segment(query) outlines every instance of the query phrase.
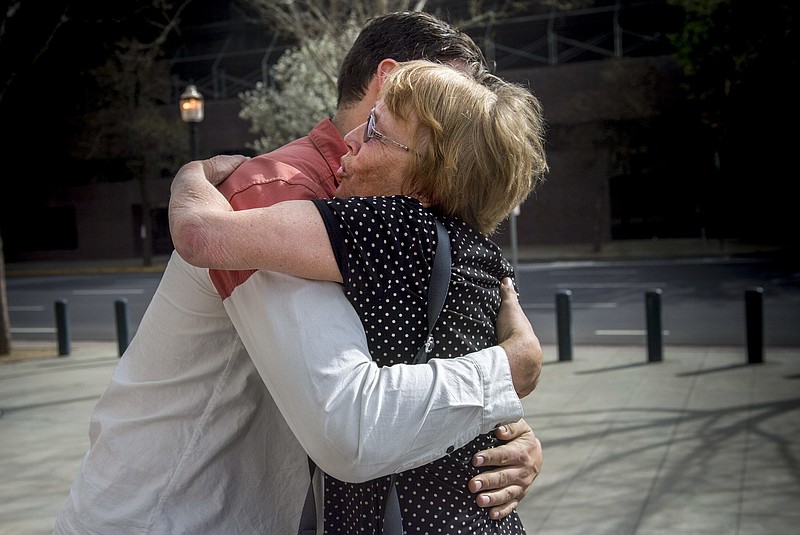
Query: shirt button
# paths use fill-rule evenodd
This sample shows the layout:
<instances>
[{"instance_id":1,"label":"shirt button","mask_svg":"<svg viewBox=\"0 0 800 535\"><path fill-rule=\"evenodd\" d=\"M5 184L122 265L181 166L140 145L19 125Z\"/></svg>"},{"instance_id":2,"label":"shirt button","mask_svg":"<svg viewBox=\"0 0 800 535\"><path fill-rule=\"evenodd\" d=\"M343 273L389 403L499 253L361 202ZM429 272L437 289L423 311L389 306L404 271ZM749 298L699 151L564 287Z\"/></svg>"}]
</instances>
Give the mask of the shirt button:
<instances>
[{"instance_id":1,"label":"shirt button","mask_svg":"<svg viewBox=\"0 0 800 535\"><path fill-rule=\"evenodd\" d=\"M448 447L446 451L448 455L454 451L454 445L453 447L452 445Z\"/></svg>"}]
</instances>

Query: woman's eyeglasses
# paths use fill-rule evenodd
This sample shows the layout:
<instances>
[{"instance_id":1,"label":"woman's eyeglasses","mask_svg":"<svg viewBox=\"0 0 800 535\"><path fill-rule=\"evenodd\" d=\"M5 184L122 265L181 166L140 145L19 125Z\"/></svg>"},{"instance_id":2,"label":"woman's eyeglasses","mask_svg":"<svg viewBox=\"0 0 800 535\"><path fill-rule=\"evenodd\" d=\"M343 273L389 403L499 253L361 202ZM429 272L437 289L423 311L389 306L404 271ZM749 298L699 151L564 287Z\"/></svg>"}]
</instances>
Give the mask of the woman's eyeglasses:
<instances>
[{"instance_id":1,"label":"woman's eyeglasses","mask_svg":"<svg viewBox=\"0 0 800 535\"><path fill-rule=\"evenodd\" d=\"M406 151L410 151L410 147L393 140L375 129L375 109L373 108L370 113L366 126L363 140L365 143L371 139L376 138L384 142L390 143Z\"/></svg>"}]
</instances>

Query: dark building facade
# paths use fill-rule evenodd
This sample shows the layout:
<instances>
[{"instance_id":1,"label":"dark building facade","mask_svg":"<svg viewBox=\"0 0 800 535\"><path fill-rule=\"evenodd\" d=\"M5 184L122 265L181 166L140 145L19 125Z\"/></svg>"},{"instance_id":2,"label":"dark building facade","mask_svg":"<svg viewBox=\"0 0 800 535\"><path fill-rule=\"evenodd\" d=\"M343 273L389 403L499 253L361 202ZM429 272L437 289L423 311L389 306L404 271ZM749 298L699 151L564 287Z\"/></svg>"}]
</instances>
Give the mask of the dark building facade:
<instances>
[{"instance_id":1,"label":"dark building facade","mask_svg":"<svg viewBox=\"0 0 800 535\"><path fill-rule=\"evenodd\" d=\"M642 238L701 237L705 232L701 204L697 197L672 194L670 167L690 167L706 156L695 153L695 145L672 134L683 129L677 85L680 73L663 38L657 39L659 15L666 2L598 2L592 10L575 10L566 14L538 7L504 22L502 26L467 28L497 66L498 75L527 85L541 99L548 127L547 147L550 172L540 190L522 206L516 224L519 245L590 243L598 247L613 239ZM170 179L166 177L148 180L100 181L51 189L35 208L41 231L9 225L10 212L4 207L3 234L6 261L121 258L142 256L147 246L155 256L169 253L172 249L166 216ZM278 57L287 44L268 39L262 30L239 19L226 3L200 2L204 10L188 19L182 44L171 53L175 105L163 112L178 114L177 97L188 82L196 83L206 98L205 119L196 126L199 157L222 153L249 153L249 124L238 117L240 103L237 94L263 77L263 68ZM494 239L505 246L509 241L509 225L504 225ZM432 3L444 10L449 2ZM464 3L455 2L449 12Z\"/></svg>"}]
</instances>

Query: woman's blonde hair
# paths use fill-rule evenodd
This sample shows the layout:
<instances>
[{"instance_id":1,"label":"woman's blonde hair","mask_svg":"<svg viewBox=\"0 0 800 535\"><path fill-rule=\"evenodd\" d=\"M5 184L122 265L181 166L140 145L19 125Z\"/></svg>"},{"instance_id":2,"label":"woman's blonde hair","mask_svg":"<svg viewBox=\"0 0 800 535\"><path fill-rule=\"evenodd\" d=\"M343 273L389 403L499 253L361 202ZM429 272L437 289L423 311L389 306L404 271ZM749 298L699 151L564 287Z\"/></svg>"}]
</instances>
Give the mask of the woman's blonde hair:
<instances>
[{"instance_id":1,"label":"woman's blonde hair","mask_svg":"<svg viewBox=\"0 0 800 535\"><path fill-rule=\"evenodd\" d=\"M416 134L413 141L416 157L411 165L410 177L406 185L410 193L423 199L446 214L459 216L485 235L491 234L505 217L528 196L543 179L547 166L544 150L544 124L539 100L524 88L485 73L479 79L455 67L422 60L401 63L391 71L384 84L381 96L388 110L402 120L416 121Z\"/></svg>"}]
</instances>

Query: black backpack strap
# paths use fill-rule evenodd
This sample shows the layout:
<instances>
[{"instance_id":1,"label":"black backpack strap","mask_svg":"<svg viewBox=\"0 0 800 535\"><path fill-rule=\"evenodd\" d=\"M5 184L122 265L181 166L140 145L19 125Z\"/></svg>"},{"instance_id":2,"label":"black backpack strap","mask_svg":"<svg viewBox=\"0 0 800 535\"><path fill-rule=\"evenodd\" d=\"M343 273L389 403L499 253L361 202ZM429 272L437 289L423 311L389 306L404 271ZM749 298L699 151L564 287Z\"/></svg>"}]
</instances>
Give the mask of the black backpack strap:
<instances>
[{"instance_id":1,"label":"black backpack strap","mask_svg":"<svg viewBox=\"0 0 800 535\"><path fill-rule=\"evenodd\" d=\"M317 519L316 502L314 492L314 477L317 467L312 459L308 456L309 472L310 480L307 494L302 511L298 531L298 535L317 535Z\"/></svg>"},{"instance_id":2,"label":"black backpack strap","mask_svg":"<svg viewBox=\"0 0 800 535\"><path fill-rule=\"evenodd\" d=\"M383 524L383 535L403 535L403 523L396 486L397 474L391 474L388 493L384 511Z\"/></svg>"},{"instance_id":3,"label":"black backpack strap","mask_svg":"<svg viewBox=\"0 0 800 535\"><path fill-rule=\"evenodd\" d=\"M418 352L413 362L414 364L425 363L434 345L433 330L443 307L449 287L452 261L449 234L442 223L436 218L437 234L437 249L434 257L427 304L428 334L425 342Z\"/></svg>"},{"instance_id":4,"label":"black backpack strap","mask_svg":"<svg viewBox=\"0 0 800 535\"><path fill-rule=\"evenodd\" d=\"M443 307L449 287L452 261L449 234L442 223L436 218L437 232L437 249L434 257L427 304L428 334L425 342L418 352L413 363L418 364L427 362L428 356L434 345L433 336L433 331ZM384 535L403 535L403 527L402 516L396 486L396 473L390 477L390 486L384 513Z\"/></svg>"}]
</instances>

